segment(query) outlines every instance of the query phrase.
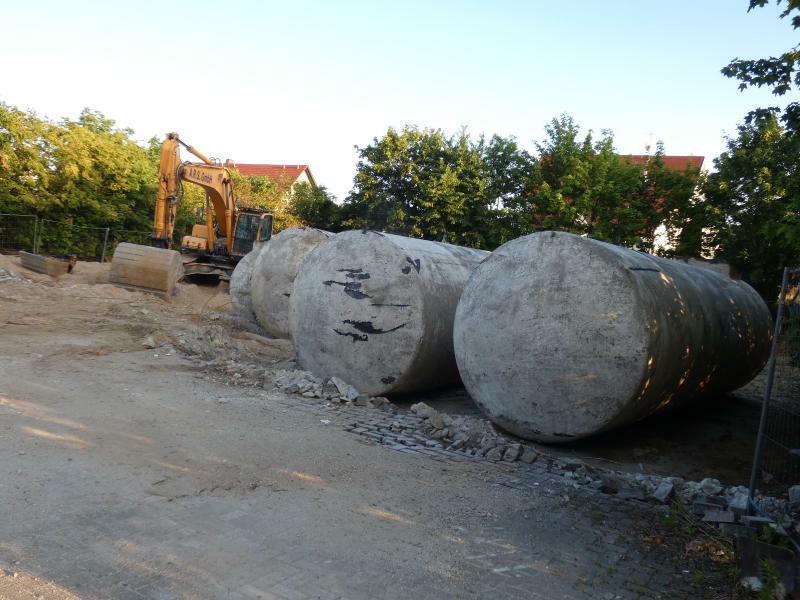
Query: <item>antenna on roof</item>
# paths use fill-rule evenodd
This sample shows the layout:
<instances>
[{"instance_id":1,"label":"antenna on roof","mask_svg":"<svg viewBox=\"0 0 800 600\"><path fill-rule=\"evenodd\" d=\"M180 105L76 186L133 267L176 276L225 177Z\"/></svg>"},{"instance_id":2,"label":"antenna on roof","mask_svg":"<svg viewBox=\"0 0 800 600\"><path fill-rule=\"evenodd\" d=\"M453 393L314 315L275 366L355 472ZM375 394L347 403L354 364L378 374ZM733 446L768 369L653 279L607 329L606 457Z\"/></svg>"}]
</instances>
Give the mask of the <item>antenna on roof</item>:
<instances>
[{"instance_id":1,"label":"antenna on roof","mask_svg":"<svg viewBox=\"0 0 800 600\"><path fill-rule=\"evenodd\" d=\"M651 131L648 135L648 139L644 146L645 150L645 155L650 156L652 145L653 134Z\"/></svg>"}]
</instances>

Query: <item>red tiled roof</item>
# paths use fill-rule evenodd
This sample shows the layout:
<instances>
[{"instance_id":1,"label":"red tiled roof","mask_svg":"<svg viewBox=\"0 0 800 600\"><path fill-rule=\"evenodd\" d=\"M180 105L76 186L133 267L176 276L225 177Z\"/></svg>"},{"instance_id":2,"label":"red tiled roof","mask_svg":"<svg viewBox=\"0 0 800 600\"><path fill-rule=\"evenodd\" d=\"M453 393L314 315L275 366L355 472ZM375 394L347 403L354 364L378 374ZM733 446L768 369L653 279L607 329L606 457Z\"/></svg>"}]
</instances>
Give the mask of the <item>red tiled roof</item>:
<instances>
[{"instance_id":1,"label":"red tiled roof","mask_svg":"<svg viewBox=\"0 0 800 600\"><path fill-rule=\"evenodd\" d=\"M683 171L689 166L696 168L701 168L704 161L704 156L665 156L661 156L665 167L674 170ZM622 157L630 160L632 164L642 164L653 158L651 155L626 155Z\"/></svg>"},{"instance_id":2,"label":"red tiled roof","mask_svg":"<svg viewBox=\"0 0 800 600\"><path fill-rule=\"evenodd\" d=\"M286 179L292 184L305 172L312 185L316 185L308 165L287 165L265 164L251 164L235 163L232 167L244 176L249 176L266 177L272 180Z\"/></svg>"}]
</instances>

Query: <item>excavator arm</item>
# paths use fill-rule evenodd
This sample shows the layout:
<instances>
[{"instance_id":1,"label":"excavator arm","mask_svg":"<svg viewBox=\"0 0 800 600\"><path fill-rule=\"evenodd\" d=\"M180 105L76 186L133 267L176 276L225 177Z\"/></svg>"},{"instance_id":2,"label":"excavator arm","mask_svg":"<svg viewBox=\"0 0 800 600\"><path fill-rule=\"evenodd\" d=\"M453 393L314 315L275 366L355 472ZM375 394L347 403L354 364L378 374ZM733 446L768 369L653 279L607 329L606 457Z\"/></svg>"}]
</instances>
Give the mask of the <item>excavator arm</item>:
<instances>
[{"instance_id":1,"label":"excavator arm","mask_svg":"<svg viewBox=\"0 0 800 600\"><path fill-rule=\"evenodd\" d=\"M153 243L157 248L121 242L116 248L109 276L110 282L129 287L142 288L171 295L177 279L195 277L228 279L236 261L251 250L255 241L267 241L272 235L272 216L266 211L255 208L236 208L230 170L213 162L194 148L181 141L177 133L170 133L162 144L154 219ZM180 253L170 250L182 182L189 182L204 188L213 210L206 210L206 225L194 225L192 234L182 238ZM180 162L180 146L203 162Z\"/></svg>"},{"instance_id":2,"label":"excavator arm","mask_svg":"<svg viewBox=\"0 0 800 600\"><path fill-rule=\"evenodd\" d=\"M231 233L235 215L235 209L231 176L228 169L214 163L193 147L186 144L180 139L177 133L170 133L162 145L158 181L159 185L156 200L153 237L157 245L164 248L170 248L174 228L181 182L186 181L200 186L208 193L216 220L216 229L212 214L207 213L207 247L203 250L212 251L219 237L223 237L228 252L231 251L233 239ZM200 159L203 163L181 162L179 153L181 145Z\"/></svg>"}]
</instances>

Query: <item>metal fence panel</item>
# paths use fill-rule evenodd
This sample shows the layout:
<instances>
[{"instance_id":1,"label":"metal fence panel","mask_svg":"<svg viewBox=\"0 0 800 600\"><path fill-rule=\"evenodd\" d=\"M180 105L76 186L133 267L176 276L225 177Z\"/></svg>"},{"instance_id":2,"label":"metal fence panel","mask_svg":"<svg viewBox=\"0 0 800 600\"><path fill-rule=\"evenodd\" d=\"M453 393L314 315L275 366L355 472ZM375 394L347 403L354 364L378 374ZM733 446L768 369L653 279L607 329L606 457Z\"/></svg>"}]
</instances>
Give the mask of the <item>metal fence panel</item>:
<instances>
[{"instance_id":1,"label":"metal fence panel","mask_svg":"<svg viewBox=\"0 0 800 600\"><path fill-rule=\"evenodd\" d=\"M750 500L753 508L763 513L764 509L755 501L756 489L771 495L784 495L788 487L800 484L800 293L800 269L787 269L784 272L776 314L772 351L767 368L767 374L762 402L762 410L751 473L750 490ZM782 515L772 514L773 519L780 519Z\"/></svg>"},{"instance_id":2,"label":"metal fence panel","mask_svg":"<svg viewBox=\"0 0 800 600\"><path fill-rule=\"evenodd\" d=\"M0 213L0 250L13 251L24 251L33 252L35 248L35 242L38 218L34 215Z\"/></svg>"}]
</instances>

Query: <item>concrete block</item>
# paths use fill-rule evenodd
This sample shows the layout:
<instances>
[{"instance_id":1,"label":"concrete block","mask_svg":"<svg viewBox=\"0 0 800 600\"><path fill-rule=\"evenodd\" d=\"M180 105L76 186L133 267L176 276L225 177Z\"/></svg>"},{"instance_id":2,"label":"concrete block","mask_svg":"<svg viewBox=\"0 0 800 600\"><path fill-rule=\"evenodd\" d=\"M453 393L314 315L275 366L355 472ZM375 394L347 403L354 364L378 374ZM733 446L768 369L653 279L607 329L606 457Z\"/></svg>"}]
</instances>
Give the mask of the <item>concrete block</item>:
<instances>
[{"instance_id":1,"label":"concrete block","mask_svg":"<svg viewBox=\"0 0 800 600\"><path fill-rule=\"evenodd\" d=\"M742 516L741 519L741 523L746 526L756 529L760 529L765 525L769 525L775 523L773 519L767 517L755 516Z\"/></svg>"},{"instance_id":2,"label":"concrete block","mask_svg":"<svg viewBox=\"0 0 800 600\"><path fill-rule=\"evenodd\" d=\"M708 510L703 517L702 521L716 523L734 523L736 519L736 514L732 511Z\"/></svg>"},{"instance_id":3,"label":"concrete block","mask_svg":"<svg viewBox=\"0 0 800 600\"><path fill-rule=\"evenodd\" d=\"M653 498L660 502L665 502L672 494L674 490L674 487L672 483L666 481L661 483L660 483L652 495Z\"/></svg>"}]
</instances>

